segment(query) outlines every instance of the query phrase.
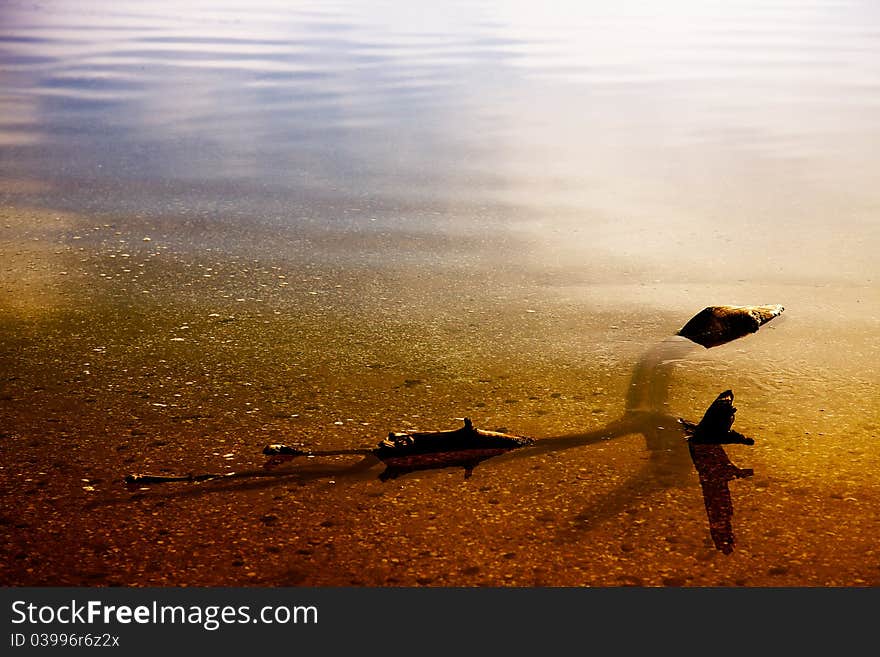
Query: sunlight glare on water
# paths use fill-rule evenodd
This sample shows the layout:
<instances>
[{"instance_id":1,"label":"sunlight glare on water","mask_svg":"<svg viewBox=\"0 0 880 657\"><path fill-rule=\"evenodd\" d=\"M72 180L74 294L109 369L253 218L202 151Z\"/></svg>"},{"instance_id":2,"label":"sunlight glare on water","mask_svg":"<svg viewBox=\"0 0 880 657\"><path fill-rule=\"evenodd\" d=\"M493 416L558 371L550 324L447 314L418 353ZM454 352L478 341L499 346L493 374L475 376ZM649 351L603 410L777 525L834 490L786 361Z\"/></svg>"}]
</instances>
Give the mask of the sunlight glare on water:
<instances>
[{"instance_id":1,"label":"sunlight glare on water","mask_svg":"<svg viewBox=\"0 0 880 657\"><path fill-rule=\"evenodd\" d=\"M749 268L758 276L862 278L877 273L868 248L877 240L875 172L880 98L876 7L871 3L828 3L666 2L585 3L474 2L452 4L384 2L308 3L179 3L9 3L4 10L2 159L6 179L49 181L76 208L164 213L179 211L179 198L189 210L278 216L292 200L332 197L370 204L378 210L413 204L468 208L453 221L419 228L441 230L485 221L505 231L526 231L539 253L569 267L587 250L651 261L663 270L669 250L692 249L697 275L712 275L703 255L733 257L732 242L756 255Z\"/></svg>"}]
</instances>

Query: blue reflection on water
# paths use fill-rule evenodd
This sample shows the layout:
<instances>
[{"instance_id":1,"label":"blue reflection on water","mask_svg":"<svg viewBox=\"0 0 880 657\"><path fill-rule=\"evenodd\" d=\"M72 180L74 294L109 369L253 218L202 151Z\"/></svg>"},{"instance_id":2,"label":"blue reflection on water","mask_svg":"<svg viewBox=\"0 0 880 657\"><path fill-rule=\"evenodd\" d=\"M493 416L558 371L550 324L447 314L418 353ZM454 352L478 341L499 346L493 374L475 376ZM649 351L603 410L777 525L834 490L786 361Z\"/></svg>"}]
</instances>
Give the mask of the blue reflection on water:
<instances>
[{"instance_id":1,"label":"blue reflection on water","mask_svg":"<svg viewBox=\"0 0 880 657\"><path fill-rule=\"evenodd\" d=\"M646 4L566 3L552 7L492 1L443 5L395 2L281 3L120 2L96 0L82 3L5 3L0 38L0 172L6 180L38 180L52 184L50 203L80 209L167 212L169 197L247 213L280 210L284 203L319 198L358 199L390 205L426 203L539 207L548 215L561 208L627 215L693 213L799 212L788 190L835 188L863 198L876 161L880 98L880 37L867 20L878 12L870 3L853 3L849 12L829 3L764 5L746 2L710 5L671 1L661 11ZM811 204L824 207L834 199L816 197Z\"/></svg>"}]
</instances>

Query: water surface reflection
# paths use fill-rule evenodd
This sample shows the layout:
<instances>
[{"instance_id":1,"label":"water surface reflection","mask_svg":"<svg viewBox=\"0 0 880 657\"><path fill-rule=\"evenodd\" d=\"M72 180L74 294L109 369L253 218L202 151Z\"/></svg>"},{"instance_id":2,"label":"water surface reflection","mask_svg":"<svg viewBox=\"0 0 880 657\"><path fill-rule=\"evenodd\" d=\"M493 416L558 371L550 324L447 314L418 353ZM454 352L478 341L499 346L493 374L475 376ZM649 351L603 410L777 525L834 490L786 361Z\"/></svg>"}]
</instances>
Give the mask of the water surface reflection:
<instances>
[{"instance_id":1,"label":"water surface reflection","mask_svg":"<svg viewBox=\"0 0 880 657\"><path fill-rule=\"evenodd\" d=\"M0 37L0 170L6 179L49 184L47 193L12 195L14 201L77 211L110 212L298 225L305 220L369 231L382 230L386 217L422 231L460 234L475 226L529 233L535 260L583 268L587 250L602 256L591 271L617 281L638 260L665 277L687 273L723 280L730 271L718 261L736 262L749 250L749 278L855 278L877 271L863 240L876 241L874 168L878 125L878 36L864 17L877 14L872 3L853 2L846 12L833 3L727 4L709 10L689 1L611 9L599 2L544 5L486 1L442 8L402 2L284 3L135 3L95 0L86 11L71 3L5 3L0 11L5 32ZM667 253L689 253L670 264Z\"/></svg>"},{"instance_id":2,"label":"water surface reflection","mask_svg":"<svg viewBox=\"0 0 880 657\"><path fill-rule=\"evenodd\" d=\"M706 508L712 540L716 548L726 554L733 551L735 540L732 521L734 510L728 483L738 478L751 477L754 473L752 469L741 469L732 463L721 445L688 443L688 447L694 466L697 470Z\"/></svg>"}]
</instances>

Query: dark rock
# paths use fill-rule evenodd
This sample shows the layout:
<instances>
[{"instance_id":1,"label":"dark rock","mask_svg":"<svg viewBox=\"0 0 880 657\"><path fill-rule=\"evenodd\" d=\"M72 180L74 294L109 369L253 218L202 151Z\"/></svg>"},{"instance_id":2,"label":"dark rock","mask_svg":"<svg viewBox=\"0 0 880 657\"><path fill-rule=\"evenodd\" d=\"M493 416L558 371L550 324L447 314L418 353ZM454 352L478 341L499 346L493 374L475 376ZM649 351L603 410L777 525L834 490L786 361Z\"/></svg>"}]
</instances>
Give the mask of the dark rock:
<instances>
[{"instance_id":1,"label":"dark rock","mask_svg":"<svg viewBox=\"0 0 880 657\"><path fill-rule=\"evenodd\" d=\"M708 348L723 344L757 331L762 325L781 314L784 309L782 305L764 305L762 306L710 306L701 311L690 320L684 326L677 334Z\"/></svg>"}]
</instances>

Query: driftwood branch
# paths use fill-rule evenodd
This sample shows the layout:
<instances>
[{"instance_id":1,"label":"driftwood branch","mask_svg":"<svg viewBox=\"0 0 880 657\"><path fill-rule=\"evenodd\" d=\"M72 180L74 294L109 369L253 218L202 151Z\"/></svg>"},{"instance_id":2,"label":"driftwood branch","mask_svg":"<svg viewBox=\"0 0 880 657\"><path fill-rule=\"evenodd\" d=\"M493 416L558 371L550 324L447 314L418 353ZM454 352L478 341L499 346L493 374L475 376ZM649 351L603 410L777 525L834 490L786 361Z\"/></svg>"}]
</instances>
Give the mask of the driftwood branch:
<instances>
[{"instance_id":1,"label":"driftwood branch","mask_svg":"<svg viewBox=\"0 0 880 657\"><path fill-rule=\"evenodd\" d=\"M733 405L734 394L730 389L720 394L707 410L700 422L696 425L683 419L679 419L690 444L729 444L734 443L750 445L754 444L754 440L732 430L736 409Z\"/></svg>"},{"instance_id":2,"label":"driftwood branch","mask_svg":"<svg viewBox=\"0 0 880 657\"><path fill-rule=\"evenodd\" d=\"M124 478L129 485L181 482L196 483L218 479L274 476L267 468L300 457L322 457L356 455L364 457L363 468L355 466L355 470L371 467L380 461L387 467L379 476L383 481L412 471L450 467L463 467L467 478L481 461L516 450L523 456L575 448L633 433L643 433L650 440L659 416L652 413L631 413L593 432L541 439L475 428L469 418L465 418L463 427L453 430L392 432L373 449L308 450L286 444L268 444L262 452L272 458L263 470L231 473L213 473L177 475L132 474ZM690 444L702 445L735 443L750 444L755 442L731 429L734 420L733 393L728 390L717 397L698 424L679 418L682 434ZM662 421L668 426L669 416L663 416Z\"/></svg>"},{"instance_id":3,"label":"driftwood branch","mask_svg":"<svg viewBox=\"0 0 880 657\"><path fill-rule=\"evenodd\" d=\"M455 466L463 466L468 477L476 464L488 458L525 447L532 447L541 453L586 445L632 433L644 433L650 450L656 427L668 385L667 378L660 373L662 364L682 349L673 344L674 354L662 343L645 355L634 372L624 416L595 431L539 440L517 435L475 428L469 418L465 418L463 427L454 430L392 432L373 449L309 450L283 444L270 444L263 449L263 453L276 459L288 460L302 456L326 456L359 455L385 463L387 469L379 477L384 479L415 470ZM760 306L712 306L705 308L687 322L677 335L708 348L729 342L754 332L761 326L783 312L781 305ZM733 392L725 391L711 405L699 424L679 419L680 425L690 444L722 444L731 443L754 444L752 440L731 429L736 409L732 406ZM266 472L242 472L175 475L130 474L124 478L127 484L144 484L174 482L193 483L231 477L266 476Z\"/></svg>"},{"instance_id":4,"label":"driftwood branch","mask_svg":"<svg viewBox=\"0 0 880 657\"><path fill-rule=\"evenodd\" d=\"M197 482L229 477L235 473L206 473L195 475L191 473L186 475L161 475L139 474L130 474L125 477L125 484L144 484L174 482Z\"/></svg>"},{"instance_id":5,"label":"driftwood branch","mask_svg":"<svg viewBox=\"0 0 880 657\"><path fill-rule=\"evenodd\" d=\"M469 418L465 418L463 427L456 430L392 432L373 449L307 450L284 444L269 444L262 450L265 455L287 460L302 456L312 457L350 455L359 455L384 462L387 469L380 477L384 479L395 477L402 473L422 469L457 466L464 466L467 477L478 462L514 449L530 445L535 442L532 438L500 432L476 429ZM174 475L129 474L124 480L129 485L176 482L192 483L222 478L250 476L266 476L266 472L218 473Z\"/></svg>"},{"instance_id":6,"label":"driftwood branch","mask_svg":"<svg viewBox=\"0 0 880 657\"><path fill-rule=\"evenodd\" d=\"M784 312L784 307L780 305L742 306L727 306L710 306L701 311L685 324L677 334L687 338L707 348L721 345L757 331L761 326Z\"/></svg>"}]
</instances>

